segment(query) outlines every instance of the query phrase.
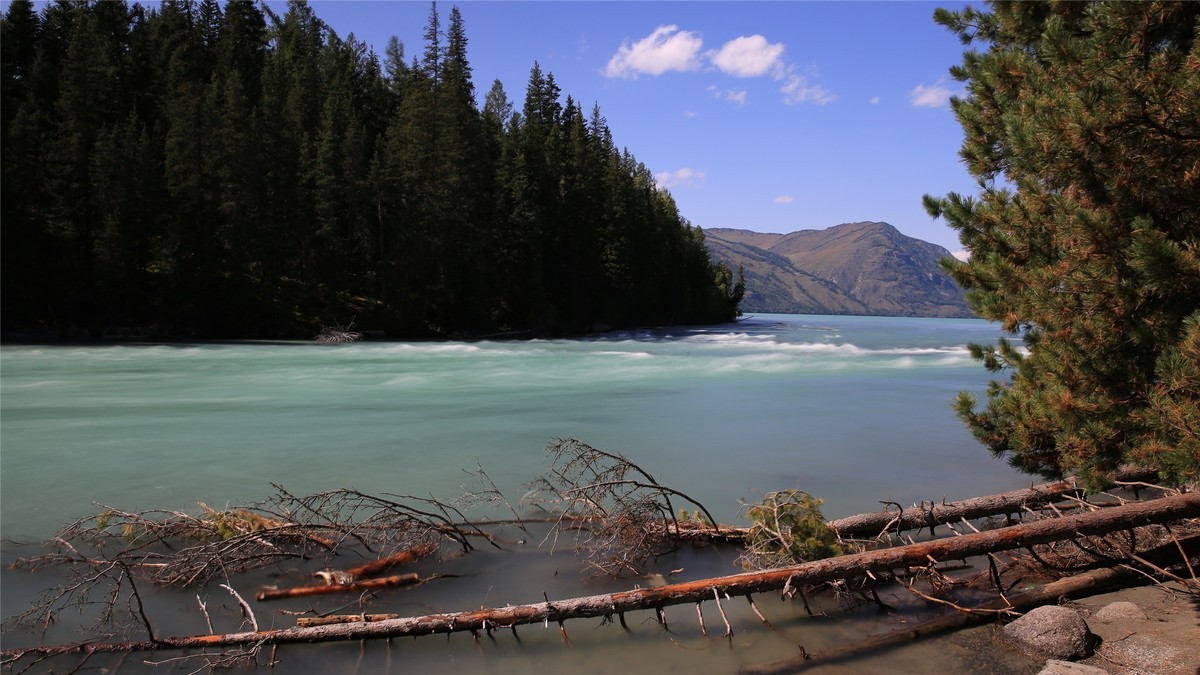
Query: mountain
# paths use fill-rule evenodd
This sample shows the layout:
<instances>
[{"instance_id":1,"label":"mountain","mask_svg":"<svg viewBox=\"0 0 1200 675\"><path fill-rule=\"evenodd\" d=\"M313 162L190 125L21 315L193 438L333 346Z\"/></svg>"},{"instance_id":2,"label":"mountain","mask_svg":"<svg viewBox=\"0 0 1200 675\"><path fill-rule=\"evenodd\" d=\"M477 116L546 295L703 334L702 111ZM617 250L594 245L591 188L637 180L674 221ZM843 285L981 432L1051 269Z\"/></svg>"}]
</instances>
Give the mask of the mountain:
<instances>
[{"instance_id":1,"label":"mountain","mask_svg":"<svg viewBox=\"0 0 1200 675\"><path fill-rule=\"evenodd\" d=\"M742 265L746 280L746 294L741 306L744 312L815 313L934 317L972 317L962 290L938 267L938 260L951 254L945 248L905 235L886 222L860 222L835 226L824 230L805 230L784 234L760 233L746 230L717 228L703 230L711 257L733 268Z\"/></svg>"}]
</instances>

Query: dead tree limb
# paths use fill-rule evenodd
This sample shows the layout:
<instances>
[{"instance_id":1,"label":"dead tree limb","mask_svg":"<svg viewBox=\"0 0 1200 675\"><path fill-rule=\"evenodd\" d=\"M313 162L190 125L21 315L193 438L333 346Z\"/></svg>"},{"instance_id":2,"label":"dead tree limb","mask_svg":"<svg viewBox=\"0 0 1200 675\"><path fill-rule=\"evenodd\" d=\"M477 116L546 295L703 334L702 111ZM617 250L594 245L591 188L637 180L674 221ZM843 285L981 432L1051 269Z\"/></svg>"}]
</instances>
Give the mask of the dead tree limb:
<instances>
[{"instance_id":1,"label":"dead tree limb","mask_svg":"<svg viewBox=\"0 0 1200 675\"><path fill-rule=\"evenodd\" d=\"M1036 589L985 603L969 611L961 611L931 619L912 627L875 635L854 643L778 661L744 667L739 670L740 675L773 675L796 672L805 668L844 660L882 649L992 620L1000 613L1009 612L1018 613L1040 605L1054 602L1063 597L1083 597L1101 592L1128 581L1136 572L1125 565L1100 568L1054 581ZM1179 557L1185 546L1177 547L1175 542L1160 546L1144 554L1145 558L1165 564L1172 557L1180 565L1187 563L1187 556L1200 553L1200 536L1193 536L1184 541L1188 552L1180 562Z\"/></svg>"},{"instance_id":2,"label":"dead tree limb","mask_svg":"<svg viewBox=\"0 0 1200 675\"><path fill-rule=\"evenodd\" d=\"M560 514L559 524L584 525L574 528L577 555L598 573L615 576L640 572L640 567L646 560L676 550L682 540L677 534L685 529L705 529L720 534L716 521L703 505L682 492L662 485L647 471L619 454L606 452L575 439L558 439L546 448L551 464L546 474L531 483L524 501ZM698 512L686 520L674 505L681 502L694 505ZM563 528L558 527L549 535L556 538Z\"/></svg>"},{"instance_id":3,"label":"dead tree limb","mask_svg":"<svg viewBox=\"0 0 1200 675\"><path fill-rule=\"evenodd\" d=\"M570 618L609 617L623 612L702 602L711 598L714 592L728 597L763 592L927 564L930 559L951 560L1016 549L1081 536L1100 535L1137 526L1166 523L1200 516L1200 493L1189 493L955 537L810 562L792 567L718 577L651 588L515 606L345 624L291 628L278 630L184 637L161 637L154 641L94 643L38 647L0 652L6 660L67 654L109 653L168 648L205 648L307 642L375 639L481 630L538 623L561 622Z\"/></svg>"},{"instance_id":4,"label":"dead tree limb","mask_svg":"<svg viewBox=\"0 0 1200 675\"><path fill-rule=\"evenodd\" d=\"M265 589L257 593L256 598L259 602L286 598L305 597L317 595L357 592L414 585L422 581L417 573L409 573L400 575L360 580L347 583L338 583L302 586L283 589Z\"/></svg>"},{"instance_id":5,"label":"dead tree limb","mask_svg":"<svg viewBox=\"0 0 1200 675\"><path fill-rule=\"evenodd\" d=\"M966 519L970 520L1020 511L1025 507L1034 507L1054 501L1068 495L1082 495L1082 489L1071 479L998 494L951 502L927 502L904 509L899 513L885 511L856 515L834 520L827 523L842 536L877 536L884 532L924 528Z\"/></svg>"},{"instance_id":6,"label":"dead tree limb","mask_svg":"<svg viewBox=\"0 0 1200 675\"><path fill-rule=\"evenodd\" d=\"M426 542L378 560L373 561L345 570L345 574L352 579L359 579L374 576L388 570L392 567L399 565L409 564L428 556L437 551L438 545L432 542Z\"/></svg>"}]
</instances>

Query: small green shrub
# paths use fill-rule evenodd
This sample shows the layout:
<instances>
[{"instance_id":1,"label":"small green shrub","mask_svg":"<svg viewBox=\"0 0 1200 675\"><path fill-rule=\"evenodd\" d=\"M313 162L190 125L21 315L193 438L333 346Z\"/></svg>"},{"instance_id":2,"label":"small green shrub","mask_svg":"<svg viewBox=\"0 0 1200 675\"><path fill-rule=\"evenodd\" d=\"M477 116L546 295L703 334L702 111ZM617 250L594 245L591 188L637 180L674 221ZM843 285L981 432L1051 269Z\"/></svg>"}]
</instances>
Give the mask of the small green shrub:
<instances>
[{"instance_id":1,"label":"small green shrub","mask_svg":"<svg viewBox=\"0 0 1200 675\"><path fill-rule=\"evenodd\" d=\"M827 525L818 507L824 501L798 489L768 493L757 505L749 508L748 515L752 522L748 539L748 549L742 560L747 567L777 567L841 555L844 551L837 543L837 536Z\"/></svg>"}]
</instances>

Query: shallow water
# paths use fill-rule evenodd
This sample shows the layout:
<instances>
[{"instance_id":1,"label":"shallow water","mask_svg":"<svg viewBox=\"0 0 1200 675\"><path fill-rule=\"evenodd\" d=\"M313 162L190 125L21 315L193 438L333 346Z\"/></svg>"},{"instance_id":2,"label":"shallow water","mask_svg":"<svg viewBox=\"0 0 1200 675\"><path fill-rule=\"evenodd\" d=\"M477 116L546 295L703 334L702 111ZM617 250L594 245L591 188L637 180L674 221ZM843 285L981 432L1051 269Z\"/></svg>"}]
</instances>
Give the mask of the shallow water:
<instances>
[{"instance_id":1,"label":"shallow water","mask_svg":"<svg viewBox=\"0 0 1200 675\"><path fill-rule=\"evenodd\" d=\"M35 543L100 503L129 510L243 503L270 496L274 482L299 495L339 487L444 498L461 494L468 477L462 470L481 466L514 503L545 468L545 445L557 437L575 437L601 449L624 454L664 483L695 497L723 522L741 522L739 499L754 502L764 492L798 487L824 499L827 518L876 509L880 500L952 499L1010 489L1031 483L978 446L950 411L957 390L982 392L989 376L967 353L966 342L994 342L998 327L976 320L760 315L730 326L623 333L592 339L470 343L378 342L333 346L302 344L216 344L79 346L4 346L0 354L0 528L5 539ZM286 649L285 671L381 672L391 657L395 672L438 670L662 671L722 671L795 653L794 640L763 629L742 602L733 610L744 624L732 644L699 638L694 626L670 640L647 624L622 638L620 628L581 620L565 650L556 631L528 631L520 641L429 638L364 649L344 645ZM460 562L473 576L380 598L412 609L448 611L499 603L537 602L544 590L557 597L627 589L631 580L582 581L570 556L529 553L522 550L473 554ZM5 617L22 609L30 591L50 577L12 572L5 567L1 600ZM731 554L688 553L685 578L732 572ZM829 622L830 637L892 619L857 612L852 621ZM811 630L814 621L790 604L772 604L777 621ZM163 600L190 613L178 630L198 632L193 598ZM29 548L8 543L4 562ZM672 612L696 620L693 607ZM663 560L666 571L684 563Z\"/></svg>"}]
</instances>

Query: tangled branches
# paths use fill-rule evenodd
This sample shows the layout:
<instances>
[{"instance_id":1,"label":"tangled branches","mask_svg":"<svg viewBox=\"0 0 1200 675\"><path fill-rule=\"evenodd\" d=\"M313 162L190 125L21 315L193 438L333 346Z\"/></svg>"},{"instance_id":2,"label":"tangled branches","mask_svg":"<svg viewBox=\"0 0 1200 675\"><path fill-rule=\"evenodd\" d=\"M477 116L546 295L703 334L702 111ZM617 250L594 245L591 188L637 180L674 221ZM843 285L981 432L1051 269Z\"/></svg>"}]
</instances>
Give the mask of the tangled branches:
<instances>
[{"instance_id":1,"label":"tangled branches","mask_svg":"<svg viewBox=\"0 0 1200 675\"><path fill-rule=\"evenodd\" d=\"M602 451L578 440L567 438L551 443L547 449L551 467L543 477L533 482L526 500L559 513L557 532L572 525L577 533L576 553L595 573L619 576L626 573L640 574L640 565L650 558L668 553L676 549L688 530L720 531L715 520L705 507L681 492L662 485L647 472L621 455ZM677 517L672 498L693 505L698 509L691 517L683 519Z\"/></svg>"},{"instance_id":2,"label":"tangled branches","mask_svg":"<svg viewBox=\"0 0 1200 675\"><path fill-rule=\"evenodd\" d=\"M148 621L136 620L142 613L135 580L144 580L161 587L192 588L289 560L324 560L327 565L338 554L383 557L401 550L450 544L471 551L470 535L481 534L455 507L435 500L390 495L378 496L342 489L298 498L276 484L275 496L250 506L217 510L201 503L199 514L162 510L131 512L101 505L101 511L65 526L49 543L49 553L19 561L17 566L32 569L54 565L68 568L68 582L45 593L39 601L11 621L48 626L64 608L95 609L95 630L105 635L116 634L142 622L150 633ZM129 611L116 611L127 605Z\"/></svg>"},{"instance_id":3,"label":"tangled branches","mask_svg":"<svg viewBox=\"0 0 1200 675\"><path fill-rule=\"evenodd\" d=\"M329 326L323 327L318 335L313 340L318 344L340 344L360 341L364 337L363 333L359 332L353 330L353 322L348 326Z\"/></svg>"}]
</instances>

